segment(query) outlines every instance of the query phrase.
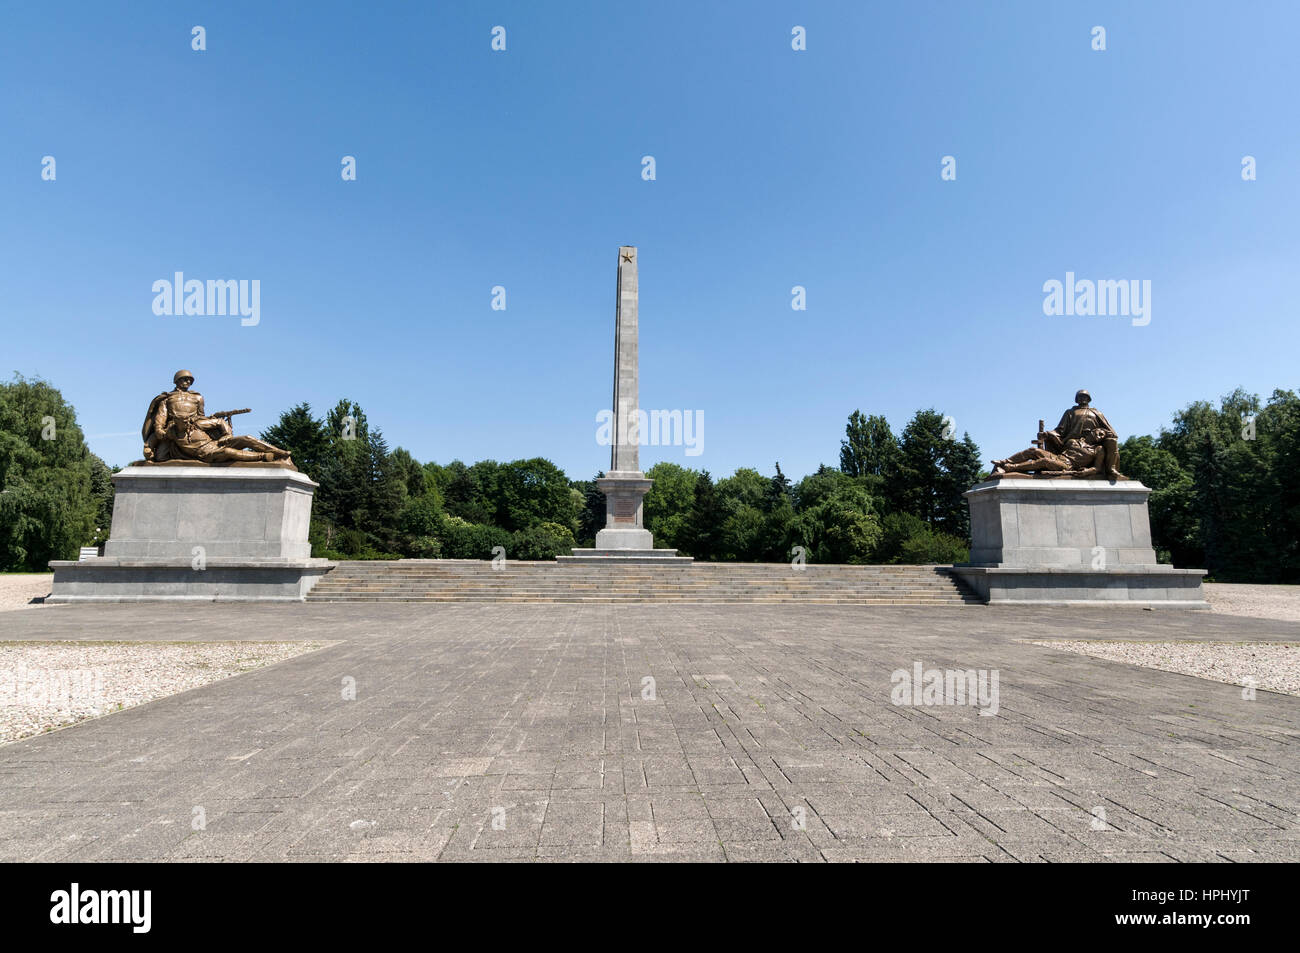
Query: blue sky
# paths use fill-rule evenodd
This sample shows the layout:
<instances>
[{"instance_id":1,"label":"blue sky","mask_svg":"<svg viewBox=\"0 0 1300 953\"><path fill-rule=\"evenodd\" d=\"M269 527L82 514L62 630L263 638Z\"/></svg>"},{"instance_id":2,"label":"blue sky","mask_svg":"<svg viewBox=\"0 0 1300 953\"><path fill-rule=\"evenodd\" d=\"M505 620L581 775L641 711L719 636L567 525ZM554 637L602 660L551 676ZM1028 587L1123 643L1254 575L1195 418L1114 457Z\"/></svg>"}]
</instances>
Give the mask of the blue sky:
<instances>
[{"instance_id":1,"label":"blue sky","mask_svg":"<svg viewBox=\"0 0 1300 953\"><path fill-rule=\"evenodd\" d=\"M138 428L149 400L188 366L212 409L251 406L241 429L256 432L300 400L322 412L343 395L358 401L390 440L423 461L546 456L579 479L609 465L594 419L610 403L616 249L625 242L640 247L642 407L704 411L704 453L647 446L641 465L665 459L726 475L741 465L798 476L837 458L849 412L884 413L897 430L922 406L949 413L990 458L1020 449L1086 385L1122 435L1155 432L1182 405L1242 387L1262 393L1298 386L1296 281L1300 243L1299 5L1292 3L611 3L270 4L266 3L11 4L0 38L0 372L44 376L74 404L93 450L115 465L139 458ZM188 278L260 280L260 324L225 316L155 316L152 283L182 270ZM1043 314L1044 281L1077 277L1152 281L1151 319ZM357 181L341 180L342 156L357 157ZM792 286L807 288L807 311L791 310ZM957 180L940 180L942 156L956 157ZM506 52L490 50L493 26L506 27ZM807 50L791 50L792 26L807 28ZM492 286L506 287L507 310L490 309ZM206 27L207 51L191 50L193 25ZM1258 180L1241 180L1244 155L1257 158ZM655 156L657 180L642 180L642 155ZM1092 26L1106 27L1106 51L1091 49ZM55 156L57 179L41 180L43 156Z\"/></svg>"}]
</instances>

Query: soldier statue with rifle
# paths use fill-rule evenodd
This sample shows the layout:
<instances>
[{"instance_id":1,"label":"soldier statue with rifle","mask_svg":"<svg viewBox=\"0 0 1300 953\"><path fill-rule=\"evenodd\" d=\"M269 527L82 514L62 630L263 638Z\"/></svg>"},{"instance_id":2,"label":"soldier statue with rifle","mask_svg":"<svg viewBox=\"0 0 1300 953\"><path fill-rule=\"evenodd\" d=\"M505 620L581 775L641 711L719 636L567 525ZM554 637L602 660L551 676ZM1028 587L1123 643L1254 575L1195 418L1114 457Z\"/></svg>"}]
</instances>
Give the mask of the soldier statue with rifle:
<instances>
[{"instance_id":1,"label":"soldier statue with rifle","mask_svg":"<svg viewBox=\"0 0 1300 953\"><path fill-rule=\"evenodd\" d=\"M1091 394L1086 390L1079 390L1075 396L1075 406L1065 411L1056 429L1044 431L1044 422L1040 419L1038 438L1033 441L1034 446L1003 459L992 461L992 477L1033 474L1042 477L1069 477L1081 479L1104 478L1113 482L1125 478L1119 471L1118 435L1103 413L1091 406Z\"/></svg>"},{"instance_id":2,"label":"soldier statue with rifle","mask_svg":"<svg viewBox=\"0 0 1300 953\"><path fill-rule=\"evenodd\" d=\"M229 417L251 411L243 409L206 414L202 395L190 390L195 378L189 370L180 370L174 376L175 389L158 395L151 403L142 429L145 463L181 462L204 465L238 462L259 462L294 468L288 452L253 437L233 434Z\"/></svg>"}]
</instances>

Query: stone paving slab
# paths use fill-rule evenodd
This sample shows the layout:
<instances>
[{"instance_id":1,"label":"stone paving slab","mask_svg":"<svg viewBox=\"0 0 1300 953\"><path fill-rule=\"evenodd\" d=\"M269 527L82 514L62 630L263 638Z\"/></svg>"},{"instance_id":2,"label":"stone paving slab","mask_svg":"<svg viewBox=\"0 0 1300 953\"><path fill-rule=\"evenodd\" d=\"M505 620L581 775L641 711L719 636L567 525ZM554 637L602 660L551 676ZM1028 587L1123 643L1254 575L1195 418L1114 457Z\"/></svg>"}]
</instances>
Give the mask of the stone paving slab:
<instances>
[{"instance_id":1,"label":"stone paving slab","mask_svg":"<svg viewBox=\"0 0 1300 953\"><path fill-rule=\"evenodd\" d=\"M797 862L1294 861L1300 858L1300 698L1260 691L1248 701L1235 686L1055 651L1028 642L1040 637L1297 642L1300 625L1286 621L1172 612L974 608L571 606L204 605L200 606L62 606L0 616L1 639L339 639L333 647L85 724L0 747L0 859L164 861L793 861ZM924 669L982 670L1000 675L997 714L982 716L977 705L893 705L891 672Z\"/></svg>"}]
</instances>

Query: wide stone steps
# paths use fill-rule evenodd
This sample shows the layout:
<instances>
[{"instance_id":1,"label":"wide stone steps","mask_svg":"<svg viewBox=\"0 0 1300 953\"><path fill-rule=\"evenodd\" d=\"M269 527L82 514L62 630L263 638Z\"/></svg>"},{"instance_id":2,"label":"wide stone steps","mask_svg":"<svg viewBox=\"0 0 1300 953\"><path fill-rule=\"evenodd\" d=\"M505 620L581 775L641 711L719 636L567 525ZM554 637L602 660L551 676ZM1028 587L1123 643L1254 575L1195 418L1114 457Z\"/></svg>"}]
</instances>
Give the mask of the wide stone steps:
<instances>
[{"instance_id":1,"label":"wide stone steps","mask_svg":"<svg viewBox=\"0 0 1300 953\"><path fill-rule=\"evenodd\" d=\"M698 563L687 566L648 567L643 565L601 566L512 561L495 570L488 561L446 560L340 562L307 596L309 602L550 603L589 604L634 603L715 604L958 605L979 603L944 566L806 566L800 571L787 564Z\"/></svg>"}]
</instances>

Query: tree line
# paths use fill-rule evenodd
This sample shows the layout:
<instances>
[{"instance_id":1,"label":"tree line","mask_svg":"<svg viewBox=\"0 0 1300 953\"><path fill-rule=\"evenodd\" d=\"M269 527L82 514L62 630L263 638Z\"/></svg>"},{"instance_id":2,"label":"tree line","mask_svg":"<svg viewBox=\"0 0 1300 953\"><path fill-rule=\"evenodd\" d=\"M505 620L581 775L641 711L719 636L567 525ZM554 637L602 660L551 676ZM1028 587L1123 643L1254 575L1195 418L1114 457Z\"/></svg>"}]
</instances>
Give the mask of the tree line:
<instances>
[{"instance_id":1,"label":"tree line","mask_svg":"<svg viewBox=\"0 0 1300 953\"><path fill-rule=\"evenodd\" d=\"M1207 401L1196 401L1175 414L1172 425L1155 436L1131 436L1120 445L1120 467L1124 474L1152 487L1149 503L1153 541L1161 561L1184 567L1206 568L1215 581L1300 584L1300 399L1294 391L1275 389L1267 402L1239 388L1221 399L1218 407Z\"/></svg>"},{"instance_id":2,"label":"tree line","mask_svg":"<svg viewBox=\"0 0 1300 953\"><path fill-rule=\"evenodd\" d=\"M716 481L711 474L663 461L646 471L654 484L644 499L644 518L658 544L705 561L788 561L798 545L809 562L959 562L968 556L968 517L962 493L980 478L979 451L968 436L953 440L941 413L919 410L897 438L883 418L854 413L847 425L839 469L824 466L795 483L775 464L771 475L747 467ZM550 559L577 546L590 546L605 523L605 500L592 479L573 480L546 458L420 464L402 448L392 450L358 404L345 399L320 418L304 403L289 409L261 438L289 450L300 469L319 483L311 531L314 554L334 558L489 558L498 546L512 559Z\"/></svg>"},{"instance_id":3,"label":"tree line","mask_svg":"<svg viewBox=\"0 0 1300 953\"><path fill-rule=\"evenodd\" d=\"M939 410L916 411L897 434L884 417L854 411L847 420L837 467L825 465L794 482L776 461L770 474L746 467L724 478L664 461L646 471L655 483L644 499L645 522L657 543L704 561L789 561L798 546L813 563L953 563L968 558L969 522L963 492L984 477L979 450L967 434L957 437ZM344 399L320 417L305 403L288 409L261 437L290 451L298 468L319 483L310 531L313 555L339 559L490 558L498 546L512 559L547 559L590 544L605 521L605 500L592 479L573 480L546 458L422 464L403 448L393 448L356 402ZM1300 461L1300 400L1293 391L1275 391L1267 402L1238 389L1215 405L1201 400L1182 409L1157 436L1131 436L1121 446L1121 470L1152 488L1150 503L1153 540L1162 561L1208 569L1220 581L1300 582L1300 491L1293 476ZM43 571L49 559L75 558L79 546L101 543L108 535L112 504L111 469L87 448L72 407L46 381L16 377L0 386L0 571Z\"/></svg>"}]
</instances>

